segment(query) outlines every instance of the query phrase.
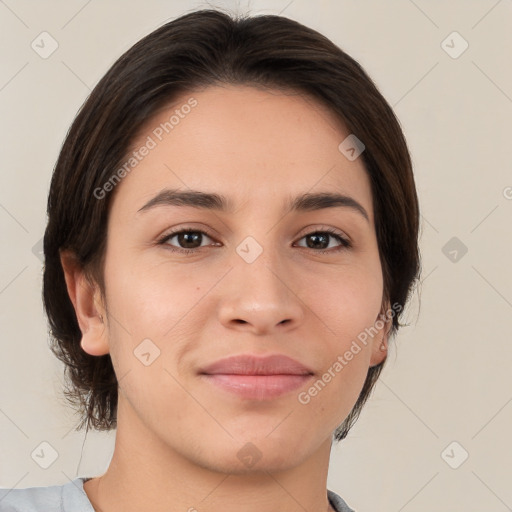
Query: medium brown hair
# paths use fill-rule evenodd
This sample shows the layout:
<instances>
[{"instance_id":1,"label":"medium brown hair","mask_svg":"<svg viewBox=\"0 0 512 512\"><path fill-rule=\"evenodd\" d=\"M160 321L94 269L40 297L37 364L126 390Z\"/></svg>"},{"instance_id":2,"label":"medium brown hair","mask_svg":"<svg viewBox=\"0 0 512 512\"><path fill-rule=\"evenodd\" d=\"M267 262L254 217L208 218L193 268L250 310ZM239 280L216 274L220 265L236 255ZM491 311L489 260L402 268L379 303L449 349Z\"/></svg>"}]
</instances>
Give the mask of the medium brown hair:
<instances>
[{"instance_id":1,"label":"medium brown hair","mask_svg":"<svg viewBox=\"0 0 512 512\"><path fill-rule=\"evenodd\" d=\"M47 206L48 222L44 238L45 263L43 285L44 306L49 320L51 350L65 365L67 384L64 395L81 413L80 430L85 424L99 430L111 430L117 426L118 385L110 355L90 356L80 347L81 334L74 308L67 291L60 255L65 248L75 254L78 262L105 295L103 268L106 244L108 214L113 192L98 200L93 193L111 178L124 160L127 152L144 123L160 109L187 91L219 84L247 85L275 90L294 90L326 105L365 146L362 158L371 183L376 232L384 282L383 302L404 307L419 275L420 265L418 244L419 210L410 157L401 128L391 108L361 66L325 36L295 21L278 15L236 16L217 10L198 10L184 15L162 26L138 42L118 59L96 86L79 111L65 139L53 173ZM384 362L369 368L363 388L353 409L335 433L335 440L343 439L358 416L381 372ZM398 331L401 309L392 318L390 338Z\"/></svg>"}]
</instances>

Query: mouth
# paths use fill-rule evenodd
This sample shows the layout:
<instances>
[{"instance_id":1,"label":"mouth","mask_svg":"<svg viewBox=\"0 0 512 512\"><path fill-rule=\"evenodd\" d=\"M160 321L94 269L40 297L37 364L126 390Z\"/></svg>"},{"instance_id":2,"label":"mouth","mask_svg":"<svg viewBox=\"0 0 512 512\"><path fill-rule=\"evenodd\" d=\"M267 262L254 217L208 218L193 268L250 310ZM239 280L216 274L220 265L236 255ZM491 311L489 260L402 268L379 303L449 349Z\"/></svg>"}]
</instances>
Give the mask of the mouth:
<instances>
[{"instance_id":1,"label":"mouth","mask_svg":"<svg viewBox=\"0 0 512 512\"><path fill-rule=\"evenodd\" d=\"M264 357L251 355L242 355L225 358L217 361L201 369L198 374L207 382L217 388L245 399L260 400L269 400L289 393L299 388L308 382L314 375L314 371L290 357L278 354Z\"/></svg>"}]
</instances>

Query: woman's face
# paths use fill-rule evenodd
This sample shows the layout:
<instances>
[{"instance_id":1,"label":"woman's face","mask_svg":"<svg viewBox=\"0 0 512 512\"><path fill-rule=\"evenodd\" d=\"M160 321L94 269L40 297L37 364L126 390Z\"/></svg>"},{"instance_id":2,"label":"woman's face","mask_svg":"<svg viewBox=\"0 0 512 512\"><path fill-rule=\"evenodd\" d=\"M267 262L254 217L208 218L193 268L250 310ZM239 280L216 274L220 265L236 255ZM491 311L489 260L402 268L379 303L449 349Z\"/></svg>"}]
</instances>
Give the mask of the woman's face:
<instances>
[{"instance_id":1,"label":"woman's face","mask_svg":"<svg viewBox=\"0 0 512 512\"><path fill-rule=\"evenodd\" d=\"M229 472L257 469L276 470L295 466L331 442L332 431L348 416L361 390L369 367L381 362L386 354L379 349L384 330L362 343L360 334L375 325L381 311L383 281L374 224L370 184L361 158L349 159L337 148L349 134L327 109L302 95L267 92L248 87L225 86L189 93L151 119L132 146L137 152L116 188L109 218L105 270L107 328L95 338L94 329L83 335L82 347L90 353L110 352L119 383L119 433L134 438L150 437L164 452L175 453L201 466ZM256 356L283 355L298 361L309 373L285 367L233 364L208 371L207 367L222 359L241 355ZM320 200L291 209L295 197L321 193L346 195L361 205L369 219L357 207ZM222 209L209 198L194 203L173 198L171 191L221 195L226 203ZM174 234L187 229L191 234Z\"/></svg>"}]
</instances>

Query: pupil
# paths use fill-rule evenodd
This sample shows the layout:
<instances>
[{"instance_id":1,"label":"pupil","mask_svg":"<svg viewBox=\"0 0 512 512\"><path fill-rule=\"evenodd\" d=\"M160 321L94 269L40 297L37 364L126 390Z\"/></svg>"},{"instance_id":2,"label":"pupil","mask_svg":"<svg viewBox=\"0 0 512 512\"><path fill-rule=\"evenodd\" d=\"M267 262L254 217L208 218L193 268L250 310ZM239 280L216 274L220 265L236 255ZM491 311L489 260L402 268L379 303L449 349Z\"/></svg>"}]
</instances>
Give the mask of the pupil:
<instances>
[{"instance_id":1,"label":"pupil","mask_svg":"<svg viewBox=\"0 0 512 512\"><path fill-rule=\"evenodd\" d=\"M192 245L200 239L201 233L187 232L179 235L179 242L180 244L185 246L185 248L191 248L186 244L192 243Z\"/></svg>"},{"instance_id":2,"label":"pupil","mask_svg":"<svg viewBox=\"0 0 512 512\"><path fill-rule=\"evenodd\" d=\"M318 247L318 243L320 240L320 245L322 245L322 249L326 248L328 245L327 236L324 234L312 234L314 235L310 235L310 241L311 239L315 240L315 242L311 244L308 241L308 247L313 248L320 248Z\"/></svg>"}]
</instances>

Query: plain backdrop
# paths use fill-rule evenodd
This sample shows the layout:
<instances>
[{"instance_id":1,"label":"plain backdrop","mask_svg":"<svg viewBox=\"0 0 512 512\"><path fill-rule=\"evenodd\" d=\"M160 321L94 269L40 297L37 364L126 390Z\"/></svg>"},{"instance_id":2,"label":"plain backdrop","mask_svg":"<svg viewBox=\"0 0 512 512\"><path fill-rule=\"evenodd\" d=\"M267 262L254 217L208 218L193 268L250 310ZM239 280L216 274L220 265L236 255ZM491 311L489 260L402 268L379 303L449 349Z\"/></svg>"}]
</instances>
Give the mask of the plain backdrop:
<instances>
[{"instance_id":1,"label":"plain backdrop","mask_svg":"<svg viewBox=\"0 0 512 512\"><path fill-rule=\"evenodd\" d=\"M512 510L512 387L511 383L512 253L511 231L512 223L512 1L487 0L427 1L283 0L240 2L81 0L55 1L0 0L0 117L1 121L0 196L1 256L0 279L1 352L0 365L0 487L61 484L77 476L94 476L106 471L116 434L74 432L79 419L62 401L63 367L49 351L47 329L41 298L42 265L40 249L46 222L46 200L51 174L64 137L79 107L113 62L136 41L169 20L197 8L220 7L252 14L282 14L322 32L362 64L398 115L411 150L421 209L422 279L403 320L408 322L395 339L381 380L348 438L333 448L328 487L343 496L357 512L501 511ZM41 447L56 451L53 463L45 470L36 459ZM35 44L44 36L47 53L58 45L50 56Z\"/></svg>"}]
</instances>

